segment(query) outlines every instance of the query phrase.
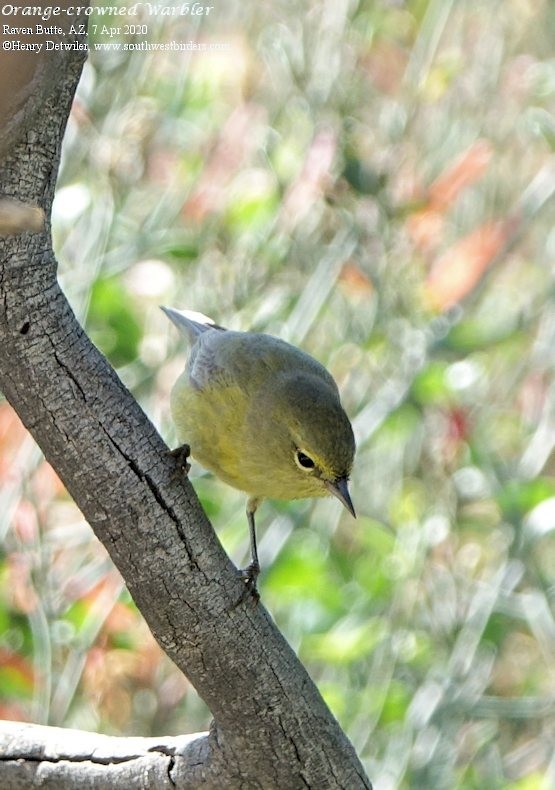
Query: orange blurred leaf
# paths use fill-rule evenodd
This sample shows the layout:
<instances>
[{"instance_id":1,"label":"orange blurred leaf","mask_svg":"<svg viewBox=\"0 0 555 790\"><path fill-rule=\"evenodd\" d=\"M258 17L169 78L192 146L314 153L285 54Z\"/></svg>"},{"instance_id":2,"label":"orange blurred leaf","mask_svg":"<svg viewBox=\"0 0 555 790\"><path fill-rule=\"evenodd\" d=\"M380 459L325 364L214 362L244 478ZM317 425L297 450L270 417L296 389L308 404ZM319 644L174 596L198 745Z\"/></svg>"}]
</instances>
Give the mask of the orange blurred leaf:
<instances>
[{"instance_id":1,"label":"orange blurred leaf","mask_svg":"<svg viewBox=\"0 0 555 790\"><path fill-rule=\"evenodd\" d=\"M397 95L404 75L406 71L408 55L406 49L387 39L375 41L369 55L363 60L362 64L372 85L381 93Z\"/></svg>"},{"instance_id":2,"label":"orange blurred leaf","mask_svg":"<svg viewBox=\"0 0 555 790\"><path fill-rule=\"evenodd\" d=\"M33 492L39 508L47 508L55 498L61 498L66 496L66 490L61 480L48 462L44 460L37 466L32 479Z\"/></svg>"},{"instance_id":3,"label":"orange blurred leaf","mask_svg":"<svg viewBox=\"0 0 555 790\"><path fill-rule=\"evenodd\" d=\"M442 311L450 308L471 292L507 241L512 232L512 224L506 221L492 221L484 224L456 243L443 254L435 263L425 283L425 299L432 308Z\"/></svg>"},{"instance_id":4,"label":"orange blurred leaf","mask_svg":"<svg viewBox=\"0 0 555 790\"><path fill-rule=\"evenodd\" d=\"M111 611L118 597L121 587L121 580L117 571L106 568L100 571L92 583L87 574L74 573L67 581L64 587L64 595L71 604L71 610L70 617L79 628L86 617L100 617L104 620L106 610Z\"/></svg>"},{"instance_id":5,"label":"orange blurred leaf","mask_svg":"<svg viewBox=\"0 0 555 790\"><path fill-rule=\"evenodd\" d=\"M359 296L368 296L372 294L374 290L372 282L360 268L352 261L348 261L343 265L338 278L340 284L349 294Z\"/></svg>"},{"instance_id":6,"label":"orange blurred leaf","mask_svg":"<svg viewBox=\"0 0 555 790\"><path fill-rule=\"evenodd\" d=\"M106 618L104 625L104 629L106 633L115 633L123 631L132 631L136 626L139 620L139 616L136 611L120 601L116 601L112 609Z\"/></svg>"},{"instance_id":7,"label":"orange blurred leaf","mask_svg":"<svg viewBox=\"0 0 555 790\"><path fill-rule=\"evenodd\" d=\"M406 223L407 230L414 244L418 249L426 251L432 251L436 249L441 239L444 223L444 218L443 214L433 209L427 208L415 212L408 217Z\"/></svg>"},{"instance_id":8,"label":"orange blurred leaf","mask_svg":"<svg viewBox=\"0 0 555 790\"><path fill-rule=\"evenodd\" d=\"M17 673L22 682L31 687L34 682L35 674L32 664L23 656L4 647L0 647L0 669L10 669Z\"/></svg>"},{"instance_id":9,"label":"orange blurred leaf","mask_svg":"<svg viewBox=\"0 0 555 790\"><path fill-rule=\"evenodd\" d=\"M25 713L23 707L16 702L0 702L0 720L20 721L22 722L29 721L29 715Z\"/></svg>"},{"instance_id":10,"label":"orange blurred leaf","mask_svg":"<svg viewBox=\"0 0 555 790\"><path fill-rule=\"evenodd\" d=\"M32 562L30 556L22 553L13 553L7 557L8 578L7 590L10 602L14 609L23 613L28 614L35 610L39 601L37 594L33 586L32 575Z\"/></svg>"},{"instance_id":11,"label":"orange blurred leaf","mask_svg":"<svg viewBox=\"0 0 555 790\"><path fill-rule=\"evenodd\" d=\"M76 122L75 123L80 127L90 126L92 122L90 114L85 104L76 97L72 103L71 112L71 120Z\"/></svg>"},{"instance_id":12,"label":"orange blurred leaf","mask_svg":"<svg viewBox=\"0 0 555 790\"><path fill-rule=\"evenodd\" d=\"M451 163L432 183L422 195L422 189L413 187L413 199L417 199L422 206L407 217L407 230L414 244L420 249L429 253L435 250L440 243L445 220L444 215L449 207L463 190L477 181L486 171L493 153L490 143L485 140L478 140Z\"/></svg>"},{"instance_id":13,"label":"orange blurred leaf","mask_svg":"<svg viewBox=\"0 0 555 790\"><path fill-rule=\"evenodd\" d=\"M36 509L32 503L25 499L20 499L15 509L13 517L13 528L16 534L23 544L32 544L37 541L39 528Z\"/></svg>"},{"instance_id":14,"label":"orange blurred leaf","mask_svg":"<svg viewBox=\"0 0 555 790\"><path fill-rule=\"evenodd\" d=\"M465 151L437 177L428 189L428 198L429 206L437 211L445 211L455 200L461 191L474 183L482 177L490 163L493 153L491 145L488 141L482 139L477 141Z\"/></svg>"},{"instance_id":15,"label":"orange blurred leaf","mask_svg":"<svg viewBox=\"0 0 555 790\"><path fill-rule=\"evenodd\" d=\"M19 418L11 406L6 402L0 404L0 450L2 455L12 450L16 450L21 444L28 433Z\"/></svg>"}]
</instances>

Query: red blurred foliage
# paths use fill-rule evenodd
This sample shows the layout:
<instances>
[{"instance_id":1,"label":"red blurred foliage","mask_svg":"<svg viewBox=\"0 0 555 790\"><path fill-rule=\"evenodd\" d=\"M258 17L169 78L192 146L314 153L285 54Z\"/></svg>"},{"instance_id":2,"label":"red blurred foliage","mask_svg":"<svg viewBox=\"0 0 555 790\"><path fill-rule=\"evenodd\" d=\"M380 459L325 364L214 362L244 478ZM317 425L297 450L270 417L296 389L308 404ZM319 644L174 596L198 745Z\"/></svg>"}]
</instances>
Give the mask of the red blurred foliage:
<instances>
[{"instance_id":1,"label":"red blurred foliage","mask_svg":"<svg viewBox=\"0 0 555 790\"><path fill-rule=\"evenodd\" d=\"M45 515L46 508L56 499L66 497L67 493L65 487L60 479L49 463L44 459L34 471L31 482L32 490L37 508L39 512L39 519Z\"/></svg>"},{"instance_id":2,"label":"red blurred foliage","mask_svg":"<svg viewBox=\"0 0 555 790\"><path fill-rule=\"evenodd\" d=\"M70 119L78 125L82 127L91 125L91 117L87 108L85 105L77 96L72 103Z\"/></svg>"},{"instance_id":3,"label":"red blurred foliage","mask_svg":"<svg viewBox=\"0 0 555 790\"><path fill-rule=\"evenodd\" d=\"M461 407L453 407L448 411L447 418L446 449L448 454L452 457L458 450L461 444L467 441L470 431L470 422L467 410Z\"/></svg>"},{"instance_id":4,"label":"red blurred foliage","mask_svg":"<svg viewBox=\"0 0 555 790\"><path fill-rule=\"evenodd\" d=\"M179 167L179 157L177 151L165 148L158 148L149 153L146 164L147 170L146 174L148 179L153 182L160 185L170 185L174 180Z\"/></svg>"},{"instance_id":5,"label":"red blurred foliage","mask_svg":"<svg viewBox=\"0 0 555 790\"><path fill-rule=\"evenodd\" d=\"M7 402L0 403L0 482L9 480L13 481L19 479L20 473L16 474L13 465L14 457L26 439L30 438L26 429L13 409ZM54 498L64 494L65 487L50 465L45 460L38 465L33 474L32 480L33 492L37 499L38 504L47 504Z\"/></svg>"},{"instance_id":6,"label":"red blurred foliage","mask_svg":"<svg viewBox=\"0 0 555 790\"><path fill-rule=\"evenodd\" d=\"M371 52L362 61L370 82L379 92L388 95L397 95L406 69L408 58L408 52L393 41L383 39L374 43Z\"/></svg>"},{"instance_id":7,"label":"red blurred foliage","mask_svg":"<svg viewBox=\"0 0 555 790\"><path fill-rule=\"evenodd\" d=\"M17 611L28 614L35 610L38 604L39 600L32 581L33 560L30 554L18 553L13 553L8 556L6 560L8 575L8 581L6 585L6 590L13 608Z\"/></svg>"},{"instance_id":8,"label":"red blurred foliage","mask_svg":"<svg viewBox=\"0 0 555 790\"><path fill-rule=\"evenodd\" d=\"M15 412L9 404L5 402L0 404L0 482L4 480L14 479L14 472L12 466L13 456L24 440L28 435L26 430Z\"/></svg>"},{"instance_id":9,"label":"red blurred foliage","mask_svg":"<svg viewBox=\"0 0 555 790\"><path fill-rule=\"evenodd\" d=\"M416 248L424 252L432 252L438 247L442 236L444 225L444 218L443 213L432 208L423 208L407 217L406 226L412 241Z\"/></svg>"},{"instance_id":10,"label":"red blurred foliage","mask_svg":"<svg viewBox=\"0 0 555 790\"><path fill-rule=\"evenodd\" d=\"M415 199L421 204L420 208L408 217L406 227L415 246L424 252L432 252L440 246L445 220L445 214L464 189L472 185L484 175L491 161L493 153L490 143L483 139L477 141L449 164L426 190L417 189Z\"/></svg>"},{"instance_id":11,"label":"red blurred foliage","mask_svg":"<svg viewBox=\"0 0 555 790\"><path fill-rule=\"evenodd\" d=\"M518 218L487 221L453 244L433 262L424 286L424 300L428 307L437 311L445 311L459 302L475 288L488 268L507 244L518 225ZM428 260L432 260L442 241L446 212L462 192L482 177L489 167L493 154L492 147L487 140L482 139L477 141L456 158L429 186L420 201L424 205L408 217L406 227L415 247L425 254Z\"/></svg>"},{"instance_id":12,"label":"red blurred foliage","mask_svg":"<svg viewBox=\"0 0 555 790\"><path fill-rule=\"evenodd\" d=\"M438 427L437 457L441 464L448 469L454 468L459 464L461 451L465 452L465 447L470 435L472 426L468 410L462 406L452 405L436 416L436 423Z\"/></svg>"},{"instance_id":13,"label":"red blurred foliage","mask_svg":"<svg viewBox=\"0 0 555 790\"><path fill-rule=\"evenodd\" d=\"M503 249L513 232L513 221L490 221L479 227L457 242L437 259L425 283L424 292L425 301L432 309L443 311L458 303L474 289L487 269L494 261L498 253Z\"/></svg>"},{"instance_id":14,"label":"red blurred foliage","mask_svg":"<svg viewBox=\"0 0 555 790\"><path fill-rule=\"evenodd\" d=\"M16 702L0 702L0 720L17 721L29 721L29 716L25 711L22 705L21 705Z\"/></svg>"},{"instance_id":15,"label":"red blurred foliage","mask_svg":"<svg viewBox=\"0 0 555 790\"><path fill-rule=\"evenodd\" d=\"M517 401L518 407L523 419L530 424L535 425L539 423L548 405L550 386L549 376L545 370L532 370L528 376L524 379L517 395Z\"/></svg>"},{"instance_id":16,"label":"red blurred foliage","mask_svg":"<svg viewBox=\"0 0 555 790\"><path fill-rule=\"evenodd\" d=\"M13 529L23 544L33 544L37 541L39 529L36 510L33 504L25 499L21 499L17 505L13 519Z\"/></svg>"}]
</instances>

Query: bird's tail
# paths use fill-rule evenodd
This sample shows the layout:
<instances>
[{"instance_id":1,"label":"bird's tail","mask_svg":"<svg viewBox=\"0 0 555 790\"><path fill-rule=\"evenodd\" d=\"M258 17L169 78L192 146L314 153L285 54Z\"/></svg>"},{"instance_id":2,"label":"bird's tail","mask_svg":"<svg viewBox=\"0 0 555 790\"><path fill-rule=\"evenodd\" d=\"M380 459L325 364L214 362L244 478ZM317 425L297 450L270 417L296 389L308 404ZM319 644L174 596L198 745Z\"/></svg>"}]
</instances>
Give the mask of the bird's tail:
<instances>
[{"instance_id":1,"label":"bird's tail","mask_svg":"<svg viewBox=\"0 0 555 790\"><path fill-rule=\"evenodd\" d=\"M199 312L186 310L178 311L174 309L161 306L161 308L166 315L187 338L192 343L202 333L209 330L214 329L225 331L223 327L216 325L210 318Z\"/></svg>"}]
</instances>

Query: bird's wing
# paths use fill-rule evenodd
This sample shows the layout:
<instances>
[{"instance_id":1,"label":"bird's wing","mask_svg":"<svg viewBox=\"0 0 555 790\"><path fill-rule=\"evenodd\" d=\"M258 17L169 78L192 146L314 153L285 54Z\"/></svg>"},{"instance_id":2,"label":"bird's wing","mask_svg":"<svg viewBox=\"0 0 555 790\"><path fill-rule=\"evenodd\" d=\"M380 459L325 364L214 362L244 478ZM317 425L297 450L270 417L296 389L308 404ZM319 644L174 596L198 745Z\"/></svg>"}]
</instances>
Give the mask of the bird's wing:
<instances>
[{"instance_id":1,"label":"bird's wing","mask_svg":"<svg viewBox=\"0 0 555 790\"><path fill-rule=\"evenodd\" d=\"M198 336L191 349L187 364L187 369L191 385L200 390L214 386L226 386L234 383L234 375L227 369L222 356L222 339L228 335L227 331L220 327L203 327L203 331Z\"/></svg>"},{"instance_id":2,"label":"bird's wing","mask_svg":"<svg viewBox=\"0 0 555 790\"><path fill-rule=\"evenodd\" d=\"M225 330L216 326L212 326L198 335L190 353L187 368L191 384L197 389L235 387L248 390L258 385L261 377L265 378L275 368L275 353L272 355L272 346L277 340L266 335Z\"/></svg>"},{"instance_id":3,"label":"bird's wing","mask_svg":"<svg viewBox=\"0 0 555 790\"><path fill-rule=\"evenodd\" d=\"M321 364L301 350L275 337L259 333L248 333L225 330L215 327L211 327L199 335L191 350L187 368L192 386L199 389L215 386L220 387L235 387L252 392L272 380L275 375L300 371L317 377L337 392L337 385L329 373Z\"/></svg>"}]
</instances>

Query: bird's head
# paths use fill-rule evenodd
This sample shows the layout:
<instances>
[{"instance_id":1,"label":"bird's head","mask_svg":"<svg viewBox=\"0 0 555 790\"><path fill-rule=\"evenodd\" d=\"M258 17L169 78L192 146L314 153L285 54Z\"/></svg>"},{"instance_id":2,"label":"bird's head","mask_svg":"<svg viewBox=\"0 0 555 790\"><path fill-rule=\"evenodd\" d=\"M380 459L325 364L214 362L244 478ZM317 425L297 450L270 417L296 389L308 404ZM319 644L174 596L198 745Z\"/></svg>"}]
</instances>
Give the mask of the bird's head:
<instances>
[{"instance_id":1,"label":"bird's head","mask_svg":"<svg viewBox=\"0 0 555 790\"><path fill-rule=\"evenodd\" d=\"M326 380L302 371L291 374L285 374L272 382L272 388L261 392L251 410L250 427L265 458L265 491L254 492L262 496L287 499L333 495L355 516L355 512L348 489L348 480L352 468L355 450L355 440L350 422L341 405L336 387Z\"/></svg>"}]
</instances>

